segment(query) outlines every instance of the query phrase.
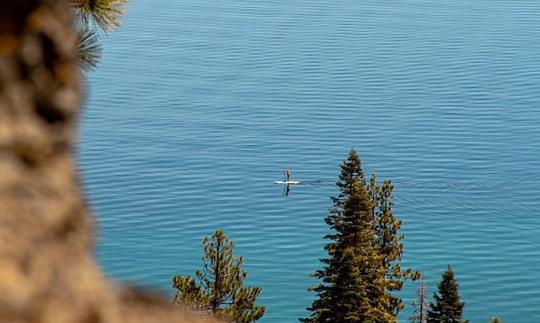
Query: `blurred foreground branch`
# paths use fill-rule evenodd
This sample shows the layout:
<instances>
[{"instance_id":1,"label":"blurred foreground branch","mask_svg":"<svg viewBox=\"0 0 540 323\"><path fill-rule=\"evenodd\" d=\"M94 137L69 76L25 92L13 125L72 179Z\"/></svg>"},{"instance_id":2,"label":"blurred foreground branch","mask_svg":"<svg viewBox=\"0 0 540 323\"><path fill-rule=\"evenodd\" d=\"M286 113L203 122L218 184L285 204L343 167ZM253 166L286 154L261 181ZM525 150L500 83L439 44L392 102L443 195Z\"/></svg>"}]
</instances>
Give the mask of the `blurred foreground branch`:
<instances>
[{"instance_id":1,"label":"blurred foreground branch","mask_svg":"<svg viewBox=\"0 0 540 323\"><path fill-rule=\"evenodd\" d=\"M207 319L174 308L160 297L122 288L108 282L93 258L93 233L91 217L80 188L73 154L81 88L76 58L76 36L68 1L51 0L0 1L0 322L84 323L103 322L203 322Z\"/></svg>"}]
</instances>

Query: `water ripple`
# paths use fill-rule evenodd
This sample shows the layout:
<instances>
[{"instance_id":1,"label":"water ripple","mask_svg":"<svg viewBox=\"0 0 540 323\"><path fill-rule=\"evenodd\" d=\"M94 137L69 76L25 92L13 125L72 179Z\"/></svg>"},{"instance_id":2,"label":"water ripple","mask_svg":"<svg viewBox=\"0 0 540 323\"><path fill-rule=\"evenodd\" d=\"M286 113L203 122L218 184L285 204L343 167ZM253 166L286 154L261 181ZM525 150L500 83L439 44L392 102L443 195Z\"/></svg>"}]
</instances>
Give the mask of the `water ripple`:
<instances>
[{"instance_id":1,"label":"water ripple","mask_svg":"<svg viewBox=\"0 0 540 323\"><path fill-rule=\"evenodd\" d=\"M386 3L376 0L335 2L321 1L181 1L130 2L124 28L103 40L105 56L99 69L89 76L88 96L78 153L84 182L97 215L100 232L96 254L110 276L172 293L170 276L191 273L200 263L202 237L221 226L237 243L237 253L245 257L250 283L263 287L261 302L269 308L262 322L294 322L314 298L305 289L316 282L308 275L319 266L318 259L324 255L325 216L330 203L339 164L352 146L360 152L366 172L376 171L380 178L391 178L396 185L396 213L403 219L406 238L405 264L424 271L432 292L446 265L453 264L466 305L465 314L471 323L484 322L496 313L509 322L540 322L539 235L540 121L540 41L540 4L530 1L406 0ZM295 177L305 181L284 198L281 187L273 184L285 167L292 167ZM411 284L401 294L408 303L415 295ZM411 311L408 306L400 318L405 319Z\"/></svg>"}]
</instances>

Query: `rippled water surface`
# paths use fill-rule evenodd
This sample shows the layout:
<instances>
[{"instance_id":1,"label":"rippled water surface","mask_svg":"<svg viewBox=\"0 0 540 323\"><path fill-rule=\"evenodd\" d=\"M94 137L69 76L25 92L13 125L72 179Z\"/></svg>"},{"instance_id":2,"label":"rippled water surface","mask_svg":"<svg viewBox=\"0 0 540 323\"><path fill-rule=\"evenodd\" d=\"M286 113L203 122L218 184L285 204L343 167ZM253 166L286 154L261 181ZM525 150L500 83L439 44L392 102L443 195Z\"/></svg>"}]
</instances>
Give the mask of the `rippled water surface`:
<instances>
[{"instance_id":1,"label":"rippled water surface","mask_svg":"<svg viewBox=\"0 0 540 323\"><path fill-rule=\"evenodd\" d=\"M200 264L201 238L221 226L237 242L237 253L245 257L250 283L264 289L260 302L268 307L264 323L295 322L314 297L305 289L315 282L308 275L320 266L326 228L324 221L340 163L352 146L361 154L365 170L393 180L396 187L396 213L404 222L406 264L425 272L432 292L447 264L453 264L466 304L465 316L473 323L486 321L496 313L507 322L540 322L540 90L540 1L464 0L337 1L305 0L238 1L132 0L122 29L103 40L105 56L99 68L88 76L88 100L84 114L79 155L86 190L98 217L100 232L96 253L107 273L115 278L166 291L172 296L171 276L192 273ZM285 167L292 167L294 177L307 183L294 188L289 197L282 197L282 187L273 184ZM401 293L407 304L413 299L415 286L411 284ZM410 313L410 305L400 317L403 322Z\"/></svg>"}]
</instances>

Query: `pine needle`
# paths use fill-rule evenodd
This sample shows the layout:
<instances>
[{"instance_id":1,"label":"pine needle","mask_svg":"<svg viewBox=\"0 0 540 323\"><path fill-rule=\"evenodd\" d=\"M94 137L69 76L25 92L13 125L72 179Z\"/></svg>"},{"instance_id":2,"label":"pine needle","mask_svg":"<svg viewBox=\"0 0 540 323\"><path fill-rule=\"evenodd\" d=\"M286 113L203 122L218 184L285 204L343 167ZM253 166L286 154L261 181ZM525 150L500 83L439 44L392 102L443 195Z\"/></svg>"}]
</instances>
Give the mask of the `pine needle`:
<instances>
[{"instance_id":1,"label":"pine needle","mask_svg":"<svg viewBox=\"0 0 540 323\"><path fill-rule=\"evenodd\" d=\"M114 30L121 26L120 16L125 13L124 5L128 0L72 0L74 5L78 10L82 19L86 25L96 25L105 32Z\"/></svg>"},{"instance_id":2,"label":"pine needle","mask_svg":"<svg viewBox=\"0 0 540 323\"><path fill-rule=\"evenodd\" d=\"M85 28L77 32L77 48L78 64L85 70L91 70L95 68L97 64L101 57L101 49L96 32L87 28Z\"/></svg>"}]
</instances>

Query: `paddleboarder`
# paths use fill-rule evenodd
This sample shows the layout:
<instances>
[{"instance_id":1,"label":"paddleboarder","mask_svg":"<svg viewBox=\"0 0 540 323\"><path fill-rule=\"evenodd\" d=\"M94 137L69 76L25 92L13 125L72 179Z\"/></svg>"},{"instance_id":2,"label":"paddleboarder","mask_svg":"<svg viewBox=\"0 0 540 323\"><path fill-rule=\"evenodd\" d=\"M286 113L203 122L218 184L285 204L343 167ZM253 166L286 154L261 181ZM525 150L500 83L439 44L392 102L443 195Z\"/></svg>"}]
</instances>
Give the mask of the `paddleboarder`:
<instances>
[{"instance_id":1,"label":"paddleboarder","mask_svg":"<svg viewBox=\"0 0 540 323\"><path fill-rule=\"evenodd\" d=\"M288 167L285 171L285 180L286 182L290 181L291 177L291 171Z\"/></svg>"}]
</instances>

